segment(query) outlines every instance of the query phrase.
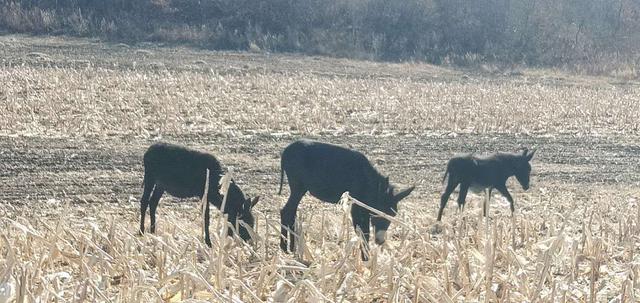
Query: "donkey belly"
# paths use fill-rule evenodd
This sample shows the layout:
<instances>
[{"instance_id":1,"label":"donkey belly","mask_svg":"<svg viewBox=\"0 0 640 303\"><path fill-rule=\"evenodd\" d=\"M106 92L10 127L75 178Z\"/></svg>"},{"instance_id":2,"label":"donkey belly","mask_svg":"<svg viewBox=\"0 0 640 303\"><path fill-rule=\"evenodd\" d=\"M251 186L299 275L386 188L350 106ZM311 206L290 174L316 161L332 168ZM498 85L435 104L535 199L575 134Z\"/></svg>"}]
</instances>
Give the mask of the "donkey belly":
<instances>
[{"instance_id":1,"label":"donkey belly","mask_svg":"<svg viewBox=\"0 0 640 303\"><path fill-rule=\"evenodd\" d=\"M338 202L344 192L348 191L352 191L348 184L352 183L350 179L339 176L329 173L319 174L311 178L306 178L304 182L306 188L311 195L325 202L334 203Z\"/></svg>"},{"instance_id":2,"label":"donkey belly","mask_svg":"<svg viewBox=\"0 0 640 303\"><path fill-rule=\"evenodd\" d=\"M175 197L180 198L187 198L196 197L200 198L202 196L200 192L188 191L189 190L180 189L168 190L167 188L166 192Z\"/></svg>"},{"instance_id":3,"label":"donkey belly","mask_svg":"<svg viewBox=\"0 0 640 303\"><path fill-rule=\"evenodd\" d=\"M337 193L339 192L338 191L332 190L310 190L309 193L316 198L322 201L334 204L338 202L344 192Z\"/></svg>"},{"instance_id":4,"label":"donkey belly","mask_svg":"<svg viewBox=\"0 0 640 303\"><path fill-rule=\"evenodd\" d=\"M477 194L482 193L485 189L490 188L492 188L492 186L478 183L472 183L469 188L470 191Z\"/></svg>"},{"instance_id":5,"label":"donkey belly","mask_svg":"<svg viewBox=\"0 0 640 303\"><path fill-rule=\"evenodd\" d=\"M173 196L178 198L182 198L201 197L203 193L204 185L200 186L195 186L192 184L174 184L167 182L158 182L158 185L168 193Z\"/></svg>"}]
</instances>

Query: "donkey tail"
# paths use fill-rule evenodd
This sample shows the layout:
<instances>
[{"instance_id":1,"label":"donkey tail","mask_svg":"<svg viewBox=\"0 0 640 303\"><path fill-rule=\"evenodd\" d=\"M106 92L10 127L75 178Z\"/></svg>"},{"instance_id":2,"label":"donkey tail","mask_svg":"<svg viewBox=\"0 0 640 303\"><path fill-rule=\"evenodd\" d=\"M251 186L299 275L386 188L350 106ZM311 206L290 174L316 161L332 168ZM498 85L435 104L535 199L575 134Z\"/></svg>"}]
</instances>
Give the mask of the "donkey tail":
<instances>
[{"instance_id":1,"label":"donkey tail","mask_svg":"<svg viewBox=\"0 0 640 303\"><path fill-rule=\"evenodd\" d=\"M445 181L449 173L449 172L448 168L447 171L445 173L441 182L442 183L444 184Z\"/></svg>"},{"instance_id":2,"label":"donkey tail","mask_svg":"<svg viewBox=\"0 0 640 303\"><path fill-rule=\"evenodd\" d=\"M144 168L143 181L141 185L141 188L144 188L148 181L149 183L150 179L150 173L147 167L145 166Z\"/></svg>"},{"instance_id":3,"label":"donkey tail","mask_svg":"<svg viewBox=\"0 0 640 303\"><path fill-rule=\"evenodd\" d=\"M284 170L281 164L280 184L278 194L279 195L281 194L283 186L284 176Z\"/></svg>"},{"instance_id":4,"label":"donkey tail","mask_svg":"<svg viewBox=\"0 0 640 303\"><path fill-rule=\"evenodd\" d=\"M444 183L447 178L447 177L450 173L451 168L452 164L451 161L452 163L451 159L447 164L447 167L441 183Z\"/></svg>"}]
</instances>

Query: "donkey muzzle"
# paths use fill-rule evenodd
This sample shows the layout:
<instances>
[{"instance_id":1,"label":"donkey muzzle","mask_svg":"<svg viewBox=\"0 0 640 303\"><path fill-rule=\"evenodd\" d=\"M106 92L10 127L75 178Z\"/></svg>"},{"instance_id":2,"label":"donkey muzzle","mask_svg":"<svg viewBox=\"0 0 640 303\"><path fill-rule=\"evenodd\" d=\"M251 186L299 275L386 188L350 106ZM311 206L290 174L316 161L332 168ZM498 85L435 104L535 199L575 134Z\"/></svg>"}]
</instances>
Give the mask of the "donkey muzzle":
<instances>
[{"instance_id":1,"label":"donkey muzzle","mask_svg":"<svg viewBox=\"0 0 640 303\"><path fill-rule=\"evenodd\" d=\"M375 233L375 242L377 245L381 245L385 242L386 236L386 230L377 230Z\"/></svg>"}]
</instances>

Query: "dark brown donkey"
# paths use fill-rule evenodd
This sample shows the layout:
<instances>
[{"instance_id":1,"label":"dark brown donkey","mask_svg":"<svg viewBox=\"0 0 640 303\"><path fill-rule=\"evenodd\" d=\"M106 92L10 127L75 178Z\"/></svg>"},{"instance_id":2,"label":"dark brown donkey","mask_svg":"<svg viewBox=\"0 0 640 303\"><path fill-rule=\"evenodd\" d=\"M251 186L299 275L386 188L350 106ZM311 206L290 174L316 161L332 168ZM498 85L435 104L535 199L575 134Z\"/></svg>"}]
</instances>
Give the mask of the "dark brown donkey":
<instances>
[{"instance_id":1,"label":"dark brown donkey","mask_svg":"<svg viewBox=\"0 0 640 303\"><path fill-rule=\"evenodd\" d=\"M460 185L459 193L457 202L459 208L463 209L467 193L470 188L474 191L481 191L487 189L489 198L493 188L497 189L510 203L510 207L512 214L514 211L514 202L506 186L506 182L509 177L515 176L525 191L529 189L531 167L530 162L536 150L529 151L525 149L520 153L504 153L500 152L484 156L479 156L472 154L467 154L456 156L449 160L443 180L444 182L448 175L448 181L444 192L441 197L440 206L437 217L437 221L440 221L445 207L451 194L458 185ZM484 214L486 217L486 207L484 207Z\"/></svg>"},{"instance_id":2,"label":"dark brown donkey","mask_svg":"<svg viewBox=\"0 0 640 303\"><path fill-rule=\"evenodd\" d=\"M219 192L219 180L223 171L217 159L212 155L180 146L166 143L157 143L150 146L144 155L144 179L143 183L144 189L140 204L141 210L140 232L144 234L144 224L147 207L150 207L150 231L154 234L156 225L156 209L160 199L165 191L178 198L203 197L206 180L206 170L209 169L209 175L208 202L220 209L223 198ZM254 219L251 210L258 201L259 196L251 200L246 198L238 186L232 180L228 190L226 203L223 213L228 214L228 222L235 227L237 220L241 220L249 226L254 227ZM209 232L209 209L208 204L205 210L205 243L211 247ZM240 225L238 229L240 237L247 242L251 237L246 228ZM229 235L233 235L233 230L229 228Z\"/></svg>"},{"instance_id":3,"label":"dark brown donkey","mask_svg":"<svg viewBox=\"0 0 640 303\"><path fill-rule=\"evenodd\" d=\"M342 194L348 191L351 196L371 207L391 216L396 216L398 202L409 195L415 187L401 188L389 183L389 179L379 173L362 153L335 145L308 140L300 140L290 144L284 149L281 159L281 169L280 192L286 174L291 192L288 201L281 211L281 221L282 225L280 246L283 251L287 252L287 240L289 235L289 249L294 252L294 234L289 232L294 226L297 209L302 197L308 192L315 197L325 202L336 203L340 200ZM390 224L389 220L375 215L360 206L352 205L351 214L354 228L362 230L364 247L362 253L362 258L366 260L368 256L368 243L370 235L370 224L374 227L376 244L382 244L385 240L385 234Z\"/></svg>"}]
</instances>

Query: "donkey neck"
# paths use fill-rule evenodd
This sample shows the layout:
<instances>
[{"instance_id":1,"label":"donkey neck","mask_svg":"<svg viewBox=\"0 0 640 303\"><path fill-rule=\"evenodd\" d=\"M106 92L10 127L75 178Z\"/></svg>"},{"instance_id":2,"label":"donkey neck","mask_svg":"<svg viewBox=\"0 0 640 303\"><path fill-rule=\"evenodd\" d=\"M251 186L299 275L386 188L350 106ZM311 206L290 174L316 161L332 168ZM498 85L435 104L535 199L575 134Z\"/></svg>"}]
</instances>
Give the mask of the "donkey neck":
<instances>
[{"instance_id":1,"label":"donkey neck","mask_svg":"<svg viewBox=\"0 0 640 303\"><path fill-rule=\"evenodd\" d=\"M517 161L519 161L519 155L517 155L510 153L499 153L498 156L500 159L500 163L502 167L502 169L507 177L515 176L517 173Z\"/></svg>"},{"instance_id":2,"label":"donkey neck","mask_svg":"<svg viewBox=\"0 0 640 303\"><path fill-rule=\"evenodd\" d=\"M498 171L506 177L514 176L517 172L516 167L516 163L518 160L518 156L510 153L495 153L490 155L482 156L473 156L475 166L480 170L484 170L488 169L494 171Z\"/></svg>"}]
</instances>

